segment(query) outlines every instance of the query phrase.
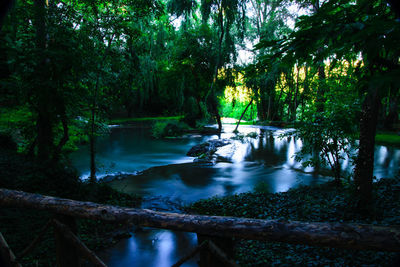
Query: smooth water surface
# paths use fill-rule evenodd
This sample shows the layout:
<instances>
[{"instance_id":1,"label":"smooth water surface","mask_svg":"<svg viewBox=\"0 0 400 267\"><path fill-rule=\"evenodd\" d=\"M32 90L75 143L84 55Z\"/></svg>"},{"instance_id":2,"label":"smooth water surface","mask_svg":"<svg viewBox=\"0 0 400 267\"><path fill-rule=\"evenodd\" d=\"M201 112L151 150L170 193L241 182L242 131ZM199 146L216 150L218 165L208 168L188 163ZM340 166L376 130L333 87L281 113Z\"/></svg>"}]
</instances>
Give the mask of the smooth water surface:
<instances>
[{"instance_id":1,"label":"smooth water surface","mask_svg":"<svg viewBox=\"0 0 400 267\"><path fill-rule=\"evenodd\" d=\"M109 136L103 137L99 140L97 150L98 173L100 177L108 174L119 173L133 173L128 178L111 182L111 186L123 192L145 195L144 207L156 210L178 212L180 205L217 195L221 196L250 191L256 188L271 192L281 192L298 186L322 183L331 179L327 170L322 168L318 173L311 167L305 168L294 160L294 155L301 147L301 141L293 138L279 138L284 130L272 127L240 126L241 136L231 144L217 150L218 160L216 165L193 163L193 158L185 156L187 152L193 146L218 136L190 136L182 138L154 140L149 133L149 129L131 128L114 128ZM100 255L109 266L129 266L134 263L138 266L170 266L196 246L196 234L150 229L143 229L134 233L131 238L120 241L116 246ZM375 152L375 164L374 175L378 178L395 176L399 172L400 150L392 147L377 146ZM84 147L72 155L71 160L81 173L84 179L89 173L89 158L88 149ZM351 173L353 166L348 159L342 163L343 173ZM232 137L233 126L225 125L222 138ZM195 258L184 266L196 266ZM249 137L252 133L258 134L255 138Z\"/></svg>"}]
</instances>

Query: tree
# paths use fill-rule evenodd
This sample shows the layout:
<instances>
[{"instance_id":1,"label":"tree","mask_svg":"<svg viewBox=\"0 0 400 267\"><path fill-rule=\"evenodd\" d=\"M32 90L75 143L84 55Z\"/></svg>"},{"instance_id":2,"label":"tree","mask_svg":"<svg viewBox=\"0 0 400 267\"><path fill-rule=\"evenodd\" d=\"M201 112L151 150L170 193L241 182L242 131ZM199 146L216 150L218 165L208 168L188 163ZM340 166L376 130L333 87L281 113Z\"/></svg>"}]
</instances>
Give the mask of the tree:
<instances>
[{"instance_id":1,"label":"tree","mask_svg":"<svg viewBox=\"0 0 400 267\"><path fill-rule=\"evenodd\" d=\"M341 185L341 179L343 176L341 172L341 166L342 160L346 159L351 160L353 157L353 149L356 145L355 140L358 127L354 122L358 118L360 110L360 105L356 91L354 89L355 77L351 73L353 70L352 66L347 64L340 64L345 65L344 69L344 73L340 73L338 70L327 78L325 82L326 90L324 107L324 111L318 111L317 105L305 112L296 128L294 132L295 136L303 141L303 145L299 153L296 154L296 160L303 161L303 165L317 167L321 164L326 165L331 169L337 185ZM309 156L317 152L316 157ZM318 152L314 149L318 146Z\"/></svg>"},{"instance_id":2,"label":"tree","mask_svg":"<svg viewBox=\"0 0 400 267\"><path fill-rule=\"evenodd\" d=\"M400 28L394 14L384 1L360 1L356 3L345 1L330 1L322 5L317 12L310 16L303 16L296 25L299 29L286 39L275 43L276 54L303 59L307 62L318 61L331 56L333 60L340 60L352 58L362 58L354 72L358 77L357 88L363 101L360 122L360 139L358 155L355 168L354 179L360 200L359 205L360 209L365 208L371 199L372 185L374 149L377 118L382 97L387 91L386 89L392 87L398 88L400 67L398 63L399 53L398 47L400 43L399 34ZM324 51L318 51L318 47L325 47Z\"/></svg>"}]
</instances>

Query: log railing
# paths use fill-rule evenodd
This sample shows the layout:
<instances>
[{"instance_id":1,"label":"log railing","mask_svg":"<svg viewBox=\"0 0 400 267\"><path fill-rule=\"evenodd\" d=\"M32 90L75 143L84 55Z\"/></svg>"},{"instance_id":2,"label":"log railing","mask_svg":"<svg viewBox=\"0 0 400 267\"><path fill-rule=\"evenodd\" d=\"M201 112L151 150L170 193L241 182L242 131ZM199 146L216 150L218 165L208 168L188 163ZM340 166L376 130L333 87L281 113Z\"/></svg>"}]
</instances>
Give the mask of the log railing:
<instances>
[{"instance_id":1,"label":"log railing","mask_svg":"<svg viewBox=\"0 0 400 267\"><path fill-rule=\"evenodd\" d=\"M400 252L400 226L382 226L362 224L326 223L255 219L215 216L208 216L159 212L145 209L125 208L88 202L84 202L4 189L0 189L0 206L9 207L27 208L47 211L76 218L100 220L110 222L134 224L138 226L158 228L196 233L203 236L211 236L219 238L233 238L279 242L317 246L335 247L359 250L370 250Z\"/></svg>"}]
</instances>

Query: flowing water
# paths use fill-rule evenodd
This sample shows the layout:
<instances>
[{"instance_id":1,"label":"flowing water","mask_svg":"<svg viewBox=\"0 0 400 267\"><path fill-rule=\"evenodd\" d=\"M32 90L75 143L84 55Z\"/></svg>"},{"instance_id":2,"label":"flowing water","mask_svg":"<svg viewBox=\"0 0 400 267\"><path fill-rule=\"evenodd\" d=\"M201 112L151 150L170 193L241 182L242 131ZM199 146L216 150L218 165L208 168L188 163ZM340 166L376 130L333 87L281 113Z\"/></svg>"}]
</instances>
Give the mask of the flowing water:
<instances>
[{"instance_id":1,"label":"flowing water","mask_svg":"<svg viewBox=\"0 0 400 267\"><path fill-rule=\"evenodd\" d=\"M215 136L188 136L180 138L155 140L151 138L149 129L137 127L125 128L112 128L110 135L100 138L97 145L97 162L99 177L117 173L128 174L125 179L116 180L109 184L122 192L144 195L143 208L165 211L179 212L182 205L204 198L229 195L257 189L270 192L281 192L298 186L322 183L330 180L327 170L322 169L317 172L311 167L304 168L300 163L295 161L294 156L301 147L301 141L293 138L279 138L286 130L270 127L240 126L241 137L217 151L217 164L194 163L193 158L186 155L190 148L207 140L219 138ZM170 266L192 250L197 244L196 234L144 228L135 231L131 238L121 240L116 246L99 255L109 266ZM400 150L392 147L376 146L374 175L378 178L395 176L399 172ZM89 176L89 155L87 146L82 148L71 155L72 162L81 173L83 180ZM225 138L233 137L233 126L224 125L224 134L220 137ZM351 173L353 166L347 158L342 164L343 173ZM195 258L183 266L196 266Z\"/></svg>"}]
</instances>

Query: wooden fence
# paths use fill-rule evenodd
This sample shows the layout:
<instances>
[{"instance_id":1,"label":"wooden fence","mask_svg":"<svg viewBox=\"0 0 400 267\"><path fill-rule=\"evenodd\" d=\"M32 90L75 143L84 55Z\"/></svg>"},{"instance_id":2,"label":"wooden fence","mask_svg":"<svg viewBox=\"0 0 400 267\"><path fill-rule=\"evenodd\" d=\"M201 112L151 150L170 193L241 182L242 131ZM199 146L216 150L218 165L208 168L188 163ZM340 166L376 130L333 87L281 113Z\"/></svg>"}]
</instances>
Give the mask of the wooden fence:
<instances>
[{"instance_id":1,"label":"wooden fence","mask_svg":"<svg viewBox=\"0 0 400 267\"><path fill-rule=\"evenodd\" d=\"M55 228L56 234L58 265L63 266L73 266L77 261L67 264L62 263L66 258L73 261L79 255L100 266L105 266L78 238L74 230L74 218L100 220L108 222L131 224L144 227L148 227L198 233L199 245L190 255L181 260L186 260L200 251L200 264L206 266L235 266L231 259L233 251L232 238L242 239L259 240L316 246L334 247L359 250L370 250L400 252L400 226L382 226L362 224L326 223L254 219L218 216L209 216L160 212L144 209L126 208L72 200L34 194L14 190L0 189L0 206L24 208L43 210L57 214L56 219L48 223ZM11 262L11 249L7 254ZM14 258L12 265L19 258Z\"/></svg>"}]
</instances>

